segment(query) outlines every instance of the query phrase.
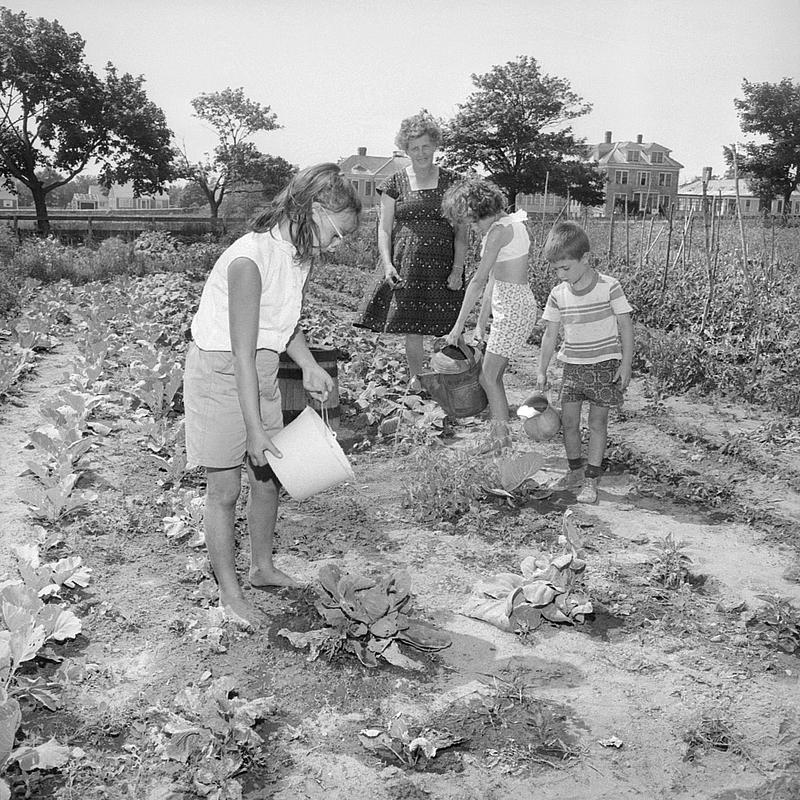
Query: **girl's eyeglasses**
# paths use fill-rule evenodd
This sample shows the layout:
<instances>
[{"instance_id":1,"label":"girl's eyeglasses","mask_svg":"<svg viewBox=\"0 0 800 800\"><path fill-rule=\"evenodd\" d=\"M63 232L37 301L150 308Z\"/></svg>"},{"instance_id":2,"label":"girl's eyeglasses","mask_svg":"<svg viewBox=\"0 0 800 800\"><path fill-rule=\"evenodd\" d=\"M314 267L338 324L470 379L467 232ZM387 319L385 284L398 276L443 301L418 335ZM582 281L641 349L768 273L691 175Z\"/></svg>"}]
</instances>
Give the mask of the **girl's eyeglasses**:
<instances>
[{"instance_id":1,"label":"girl's eyeglasses","mask_svg":"<svg viewBox=\"0 0 800 800\"><path fill-rule=\"evenodd\" d=\"M334 221L327 209L326 210L323 206L322 209L335 232L337 237L341 240L344 240L344 235Z\"/></svg>"}]
</instances>

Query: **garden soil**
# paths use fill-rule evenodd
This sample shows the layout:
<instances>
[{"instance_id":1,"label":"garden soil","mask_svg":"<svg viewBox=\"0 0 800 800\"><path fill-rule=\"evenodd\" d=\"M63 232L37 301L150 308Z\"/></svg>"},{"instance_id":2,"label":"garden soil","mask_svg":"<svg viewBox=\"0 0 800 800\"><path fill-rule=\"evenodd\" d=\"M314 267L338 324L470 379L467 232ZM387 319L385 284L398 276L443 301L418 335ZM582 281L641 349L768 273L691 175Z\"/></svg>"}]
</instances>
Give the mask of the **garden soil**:
<instances>
[{"instance_id":1,"label":"garden soil","mask_svg":"<svg viewBox=\"0 0 800 800\"><path fill-rule=\"evenodd\" d=\"M343 571L375 576L405 568L411 574L414 618L450 635L451 647L426 658L421 673L388 666L369 669L348 658L310 660L276 631L310 629L315 622L310 590L246 591L271 620L268 628L249 635L226 626L223 634L203 633L213 596L189 568L204 552L166 537L162 520L172 512L163 499L163 475L137 442L130 419L107 403L99 416L112 430L93 451L83 486L101 494L96 508L62 526L67 546L92 569L92 581L74 608L84 632L64 649L82 672L64 691L60 711L40 712L25 720L26 732L79 746L83 760L55 777L42 776L31 797L190 798L173 779L178 768L150 747L152 730L182 688L228 675L244 698L274 697L277 712L255 729L265 738L262 757L238 774L244 797L283 800L501 800L742 799L800 797L800 659L753 635L749 620L775 595L800 606L798 555L798 442L757 438L772 422L763 410L686 398L649 398L640 379L632 385L625 410L610 421L609 464L596 506L579 506L567 491L511 508L498 496L481 526L421 525L404 502L406 485L418 475L419 463L392 439L354 447L360 440L345 416L341 439L349 445L356 481L300 503L286 499L280 510L276 564L304 582L313 583L321 566L333 562ZM458 612L478 582L500 571L518 572L523 557L558 554L563 514L569 509L577 522L586 565L584 584L596 610L583 624L507 632ZM45 355L0 418L0 572L13 569L15 546L43 540L15 492L33 481L25 472L27 434L39 424L38 405L63 387L72 348L67 342ZM399 714L417 729L434 728L462 741L413 766L361 746L359 731L385 727ZM565 470L561 438L536 446L515 425L516 452L539 451L546 465L534 478L543 486ZM686 582L667 587L653 576L673 541L688 558ZM508 379L511 404L521 403L531 382L535 352L515 365ZM470 420L457 425L443 446L466 450L479 441L487 423ZM242 576L247 574L247 545L243 535L239 556Z\"/></svg>"}]
</instances>

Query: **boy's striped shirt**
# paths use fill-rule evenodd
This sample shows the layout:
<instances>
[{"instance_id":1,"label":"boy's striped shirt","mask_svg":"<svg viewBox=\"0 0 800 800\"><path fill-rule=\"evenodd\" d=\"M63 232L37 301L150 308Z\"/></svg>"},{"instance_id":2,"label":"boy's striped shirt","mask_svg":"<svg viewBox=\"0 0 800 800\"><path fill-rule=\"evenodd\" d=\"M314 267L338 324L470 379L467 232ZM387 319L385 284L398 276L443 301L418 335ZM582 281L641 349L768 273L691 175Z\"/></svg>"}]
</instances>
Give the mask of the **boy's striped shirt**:
<instances>
[{"instance_id":1,"label":"boy's striped shirt","mask_svg":"<svg viewBox=\"0 0 800 800\"><path fill-rule=\"evenodd\" d=\"M596 272L594 282L586 289L576 293L566 280L551 289L542 317L546 321L559 322L563 325L564 338L557 357L563 363L584 364L622 358L616 316L632 311L619 282L616 278Z\"/></svg>"}]
</instances>

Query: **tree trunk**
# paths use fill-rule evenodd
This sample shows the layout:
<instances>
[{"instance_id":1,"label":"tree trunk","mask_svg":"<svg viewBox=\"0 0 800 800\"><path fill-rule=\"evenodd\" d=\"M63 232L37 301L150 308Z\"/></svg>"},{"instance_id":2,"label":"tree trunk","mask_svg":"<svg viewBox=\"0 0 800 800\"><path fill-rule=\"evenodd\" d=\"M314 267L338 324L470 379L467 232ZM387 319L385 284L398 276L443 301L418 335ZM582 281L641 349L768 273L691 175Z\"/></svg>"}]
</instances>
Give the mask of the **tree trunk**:
<instances>
[{"instance_id":1,"label":"tree trunk","mask_svg":"<svg viewBox=\"0 0 800 800\"><path fill-rule=\"evenodd\" d=\"M794 189L792 188L788 188L783 197L783 212L782 216L785 222L790 215L791 211L791 197L793 193Z\"/></svg>"},{"instance_id":2,"label":"tree trunk","mask_svg":"<svg viewBox=\"0 0 800 800\"><path fill-rule=\"evenodd\" d=\"M51 230L46 202L46 194L41 183L37 182L29 186L33 198L37 219L37 229L39 234L44 237L50 236Z\"/></svg>"}]
</instances>

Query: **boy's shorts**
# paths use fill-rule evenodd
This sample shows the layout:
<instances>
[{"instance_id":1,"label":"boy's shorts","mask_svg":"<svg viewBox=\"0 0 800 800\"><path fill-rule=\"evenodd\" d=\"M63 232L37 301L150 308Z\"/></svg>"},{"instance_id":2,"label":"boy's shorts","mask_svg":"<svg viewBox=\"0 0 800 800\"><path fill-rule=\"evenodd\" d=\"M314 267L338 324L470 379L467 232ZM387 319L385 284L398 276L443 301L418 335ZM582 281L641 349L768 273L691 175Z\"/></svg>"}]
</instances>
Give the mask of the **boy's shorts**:
<instances>
[{"instance_id":1,"label":"boy's shorts","mask_svg":"<svg viewBox=\"0 0 800 800\"><path fill-rule=\"evenodd\" d=\"M188 467L232 468L242 464L246 455L246 431L236 384L233 353L226 351L203 351L192 341L187 352L184 379L185 435ZM283 428L281 397L277 379L279 356L274 350L258 349L256 355L256 368L258 377L262 425L268 435L273 436Z\"/></svg>"},{"instance_id":2,"label":"boy's shorts","mask_svg":"<svg viewBox=\"0 0 800 800\"><path fill-rule=\"evenodd\" d=\"M560 397L561 402L580 402L587 401L597 406L604 407L617 407L623 404L623 394L618 382L614 382L614 376L621 363L618 358L597 363L587 364L564 364Z\"/></svg>"}]
</instances>

